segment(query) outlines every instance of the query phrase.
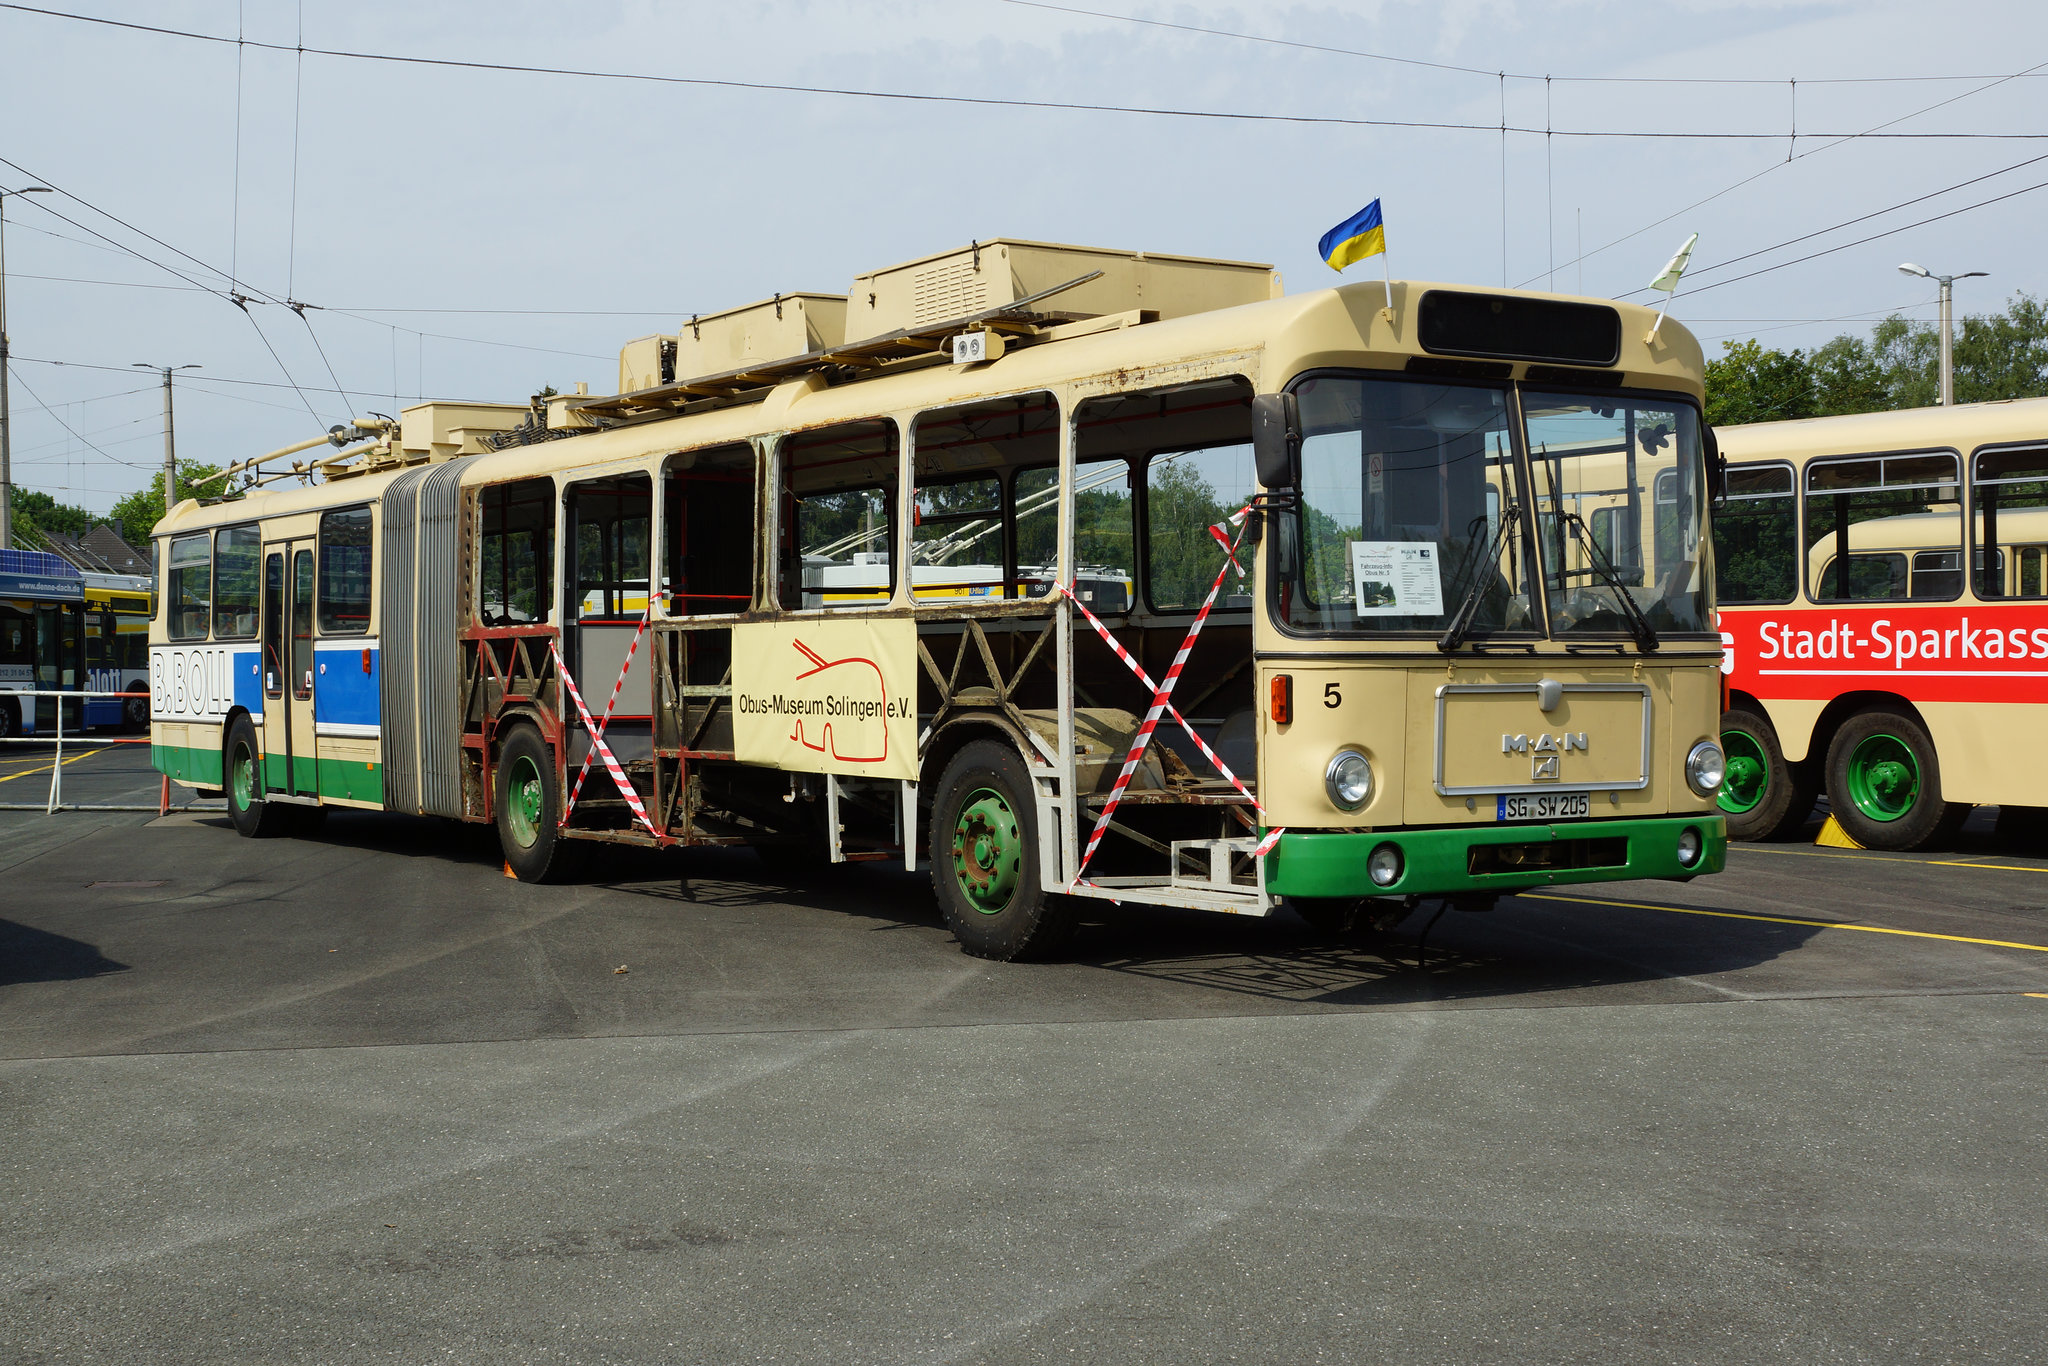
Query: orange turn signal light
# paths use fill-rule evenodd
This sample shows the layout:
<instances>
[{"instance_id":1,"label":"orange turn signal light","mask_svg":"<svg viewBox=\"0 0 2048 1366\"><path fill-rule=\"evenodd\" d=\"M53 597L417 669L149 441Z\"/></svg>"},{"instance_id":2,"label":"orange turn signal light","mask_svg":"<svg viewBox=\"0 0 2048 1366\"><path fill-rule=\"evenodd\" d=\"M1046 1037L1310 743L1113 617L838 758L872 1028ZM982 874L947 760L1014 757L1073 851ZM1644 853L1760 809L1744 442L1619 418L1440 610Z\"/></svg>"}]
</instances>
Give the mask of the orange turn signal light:
<instances>
[{"instance_id":1,"label":"orange turn signal light","mask_svg":"<svg viewBox=\"0 0 2048 1366\"><path fill-rule=\"evenodd\" d=\"M1291 675L1277 674L1270 678L1270 715L1274 724L1285 725L1291 723L1291 708L1292 684Z\"/></svg>"}]
</instances>

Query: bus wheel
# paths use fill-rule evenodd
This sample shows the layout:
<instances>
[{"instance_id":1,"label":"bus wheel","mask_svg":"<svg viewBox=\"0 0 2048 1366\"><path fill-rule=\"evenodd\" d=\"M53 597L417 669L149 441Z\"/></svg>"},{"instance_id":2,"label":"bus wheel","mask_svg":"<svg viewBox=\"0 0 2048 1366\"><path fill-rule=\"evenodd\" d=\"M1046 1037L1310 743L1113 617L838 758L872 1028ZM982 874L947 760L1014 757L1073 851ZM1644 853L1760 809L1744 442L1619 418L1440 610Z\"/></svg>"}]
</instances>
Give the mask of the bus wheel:
<instances>
[{"instance_id":1,"label":"bus wheel","mask_svg":"<svg viewBox=\"0 0 2048 1366\"><path fill-rule=\"evenodd\" d=\"M1954 823L1949 803L1943 801L1935 748L1923 728L1913 719L1894 713L1873 710L1851 717L1835 735L1827 755L1827 789L1832 813L1851 837L1868 849L1907 850L1918 848Z\"/></svg>"},{"instance_id":2,"label":"bus wheel","mask_svg":"<svg viewBox=\"0 0 2048 1366\"><path fill-rule=\"evenodd\" d=\"M0 739L12 738L20 734L20 719L16 704L12 699L0 699Z\"/></svg>"},{"instance_id":3,"label":"bus wheel","mask_svg":"<svg viewBox=\"0 0 2048 1366\"><path fill-rule=\"evenodd\" d=\"M560 793L552 754L536 728L527 723L513 726L499 748L496 770L496 825L505 861L519 880L529 882L557 881L568 875L571 858L559 833Z\"/></svg>"},{"instance_id":4,"label":"bus wheel","mask_svg":"<svg viewBox=\"0 0 2048 1366\"><path fill-rule=\"evenodd\" d=\"M1058 948L1072 930L1074 908L1069 898L1048 896L1040 886L1035 808L1029 776L1015 749L994 741L975 741L965 746L947 766L938 784L930 836L930 856L936 897L947 926L968 954L1003 961L1045 956Z\"/></svg>"},{"instance_id":5,"label":"bus wheel","mask_svg":"<svg viewBox=\"0 0 2048 1366\"><path fill-rule=\"evenodd\" d=\"M236 718L224 750L224 787L231 819L239 834L252 838L266 838L282 833L287 823L287 813L281 805L264 800L265 787L262 776L263 761L253 725L246 715Z\"/></svg>"},{"instance_id":6,"label":"bus wheel","mask_svg":"<svg viewBox=\"0 0 2048 1366\"><path fill-rule=\"evenodd\" d=\"M150 719L149 700L147 696L130 696L123 701L123 719L125 727L132 731L143 731L149 729Z\"/></svg>"},{"instance_id":7,"label":"bus wheel","mask_svg":"<svg viewBox=\"0 0 2048 1366\"><path fill-rule=\"evenodd\" d=\"M1756 714L1741 710L1725 712L1721 724L1722 747L1726 756L1726 776L1716 804L1726 819L1729 837L1741 840L1762 840L1778 836L1802 826L1812 809L1817 793L1801 767L1787 763L1771 723Z\"/></svg>"}]
</instances>

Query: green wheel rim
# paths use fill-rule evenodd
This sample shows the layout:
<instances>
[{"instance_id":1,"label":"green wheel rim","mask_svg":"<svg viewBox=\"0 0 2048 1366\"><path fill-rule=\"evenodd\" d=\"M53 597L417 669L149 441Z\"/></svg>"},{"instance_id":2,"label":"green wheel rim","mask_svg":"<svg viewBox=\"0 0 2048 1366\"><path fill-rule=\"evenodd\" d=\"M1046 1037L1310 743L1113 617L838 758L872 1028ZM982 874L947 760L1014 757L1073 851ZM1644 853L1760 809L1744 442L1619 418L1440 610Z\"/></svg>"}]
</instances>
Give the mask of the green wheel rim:
<instances>
[{"instance_id":1,"label":"green wheel rim","mask_svg":"<svg viewBox=\"0 0 2048 1366\"><path fill-rule=\"evenodd\" d=\"M1916 755L1908 743L1890 734L1874 734L1860 741L1849 756L1846 777L1848 795L1863 815L1880 823L1898 820L1912 810L1920 793L1921 777Z\"/></svg>"},{"instance_id":2,"label":"green wheel rim","mask_svg":"<svg viewBox=\"0 0 2048 1366\"><path fill-rule=\"evenodd\" d=\"M235 749L231 765L231 792L235 806L240 810L248 810L257 798L256 767L254 758L246 745L238 745Z\"/></svg>"},{"instance_id":3,"label":"green wheel rim","mask_svg":"<svg viewBox=\"0 0 2048 1366\"><path fill-rule=\"evenodd\" d=\"M514 841L522 848L530 848L538 839L544 806L545 795L542 776L537 766L530 757L521 754L512 761L507 778L507 824Z\"/></svg>"},{"instance_id":4,"label":"green wheel rim","mask_svg":"<svg viewBox=\"0 0 2048 1366\"><path fill-rule=\"evenodd\" d=\"M1726 760L1725 777L1718 799L1719 809L1730 814L1741 814L1753 810L1764 800L1769 788L1770 766L1768 755L1757 738L1743 730L1722 731L1722 745Z\"/></svg>"},{"instance_id":5,"label":"green wheel rim","mask_svg":"<svg viewBox=\"0 0 2048 1366\"><path fill-rule=\"evenodd\" d=\"M981 914L995 915L1009 906L1021 876L1022 841L1018 819L1003 796L990 788L973 791L956 822L952 845L954 867L958 884L967 901Z\"/></svg>"}]
</instances>

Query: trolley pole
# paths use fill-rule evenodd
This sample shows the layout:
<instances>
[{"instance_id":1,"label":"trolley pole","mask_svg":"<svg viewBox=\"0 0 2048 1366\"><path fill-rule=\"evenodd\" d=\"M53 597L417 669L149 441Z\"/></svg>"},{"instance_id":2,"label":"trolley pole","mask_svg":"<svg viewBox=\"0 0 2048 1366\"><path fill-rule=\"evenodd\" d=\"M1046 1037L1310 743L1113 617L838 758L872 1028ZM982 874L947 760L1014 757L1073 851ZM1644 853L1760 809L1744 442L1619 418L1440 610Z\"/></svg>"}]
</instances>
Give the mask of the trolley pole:
<instances>
[{"instance_id":1,"label":"trolley pole","mask_svg":"<svg viewBox=\"0 0 2048 1366\"><path fill-rule=\"evenodd\" d=\"M0 190L0 549L12 548L13 542L11 523L11 437L8 382L10 352L6 329L4 239L5 200L9 195L50 192L49 187L31 186L16 190Z\"/></svg>"},{"instance_id":2,"label":"trolley pole","mask_svg":"<svg viewBox=\"0 0 2048 1366\"><path fill-rule=\"evenodd\" d=\"M176 366L158 366L137 361L134 367L158 370L162 377L164 456L163 490L166 516L176 504L174 429L172 377L177 370L202 368L195 364Z\"/></svg>"}]
</instances>

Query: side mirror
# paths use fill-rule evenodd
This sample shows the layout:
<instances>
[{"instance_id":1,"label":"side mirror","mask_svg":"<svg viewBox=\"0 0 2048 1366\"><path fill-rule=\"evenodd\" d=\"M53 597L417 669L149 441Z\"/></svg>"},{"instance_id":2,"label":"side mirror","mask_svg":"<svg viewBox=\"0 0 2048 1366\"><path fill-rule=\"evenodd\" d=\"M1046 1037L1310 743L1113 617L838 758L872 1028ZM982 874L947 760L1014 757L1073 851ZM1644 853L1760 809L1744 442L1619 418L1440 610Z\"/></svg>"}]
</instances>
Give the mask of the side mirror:
<instances>
[{"instance_id":1,"label":"side mirror","mask_svg":"<svg viewBox=\"0 0 2048 1366\"><path fill-rule=\"evenodd\" d=\"M1705 426L1704 438L1707 490L1709 507L1718 509L1725 503L1727 494L1726 479L1726 462L1719 448L1717 439L1712 426Z\"/></svg>"},{"instance_id":2,"label":"side mirror","mask_svg":"<svg viewBox=\"0 0 2048 1366\"><path fill-rule=\"evenodd\" d=\"M1257 394L1253 400L1253 441L1256 475L1261 486L1268 490L1292 490L1299 484L1300 429L1297 398L1292 394Z\"/></svg>"}]
</instances>

